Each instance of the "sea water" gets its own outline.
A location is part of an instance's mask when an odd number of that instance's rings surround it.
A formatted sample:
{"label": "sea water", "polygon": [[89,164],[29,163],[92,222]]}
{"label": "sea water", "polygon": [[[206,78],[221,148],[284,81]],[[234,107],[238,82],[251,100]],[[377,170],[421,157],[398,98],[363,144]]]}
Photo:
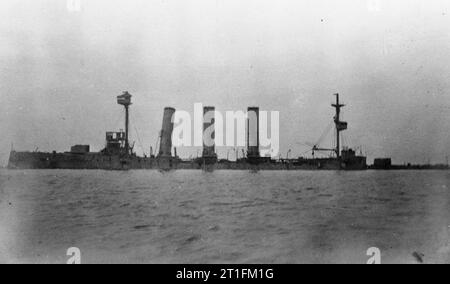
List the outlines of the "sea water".
{"label": "sea water", "polygon": [[277,172],[219,171],[212,172],[192,171],[175,171],[171,172],[143,171],[116,172],[110,171],[29,170],[0,170],[0,263],[66,263],[69,257],[67,253],[69,248],[79,248],[81,263],[366,263],[370,257],[367,253],[369,248],[379,248],[382,263],[450,263],[450,171],[364,171],[360,172],[314,171]]}

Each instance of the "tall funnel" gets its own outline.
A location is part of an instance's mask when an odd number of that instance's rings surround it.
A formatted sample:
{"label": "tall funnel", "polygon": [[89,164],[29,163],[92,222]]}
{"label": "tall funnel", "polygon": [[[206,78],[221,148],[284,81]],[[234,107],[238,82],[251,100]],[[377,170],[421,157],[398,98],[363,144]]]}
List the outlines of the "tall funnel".
{"label": "tall funnel", "polygon": [[257,107],[249,107],[248,109],[247,128],[247,156],[251,158],[259,158],[260,156],[259,145],[260,147],[259,128],[259,108]]}
{"label": "tall funnel", "polygon": [[203,124],[203,155],[201,155],[205,158],[209,158],[216,157],[215,146],[215,107],[204,107]]}
{"label": "tall funnel", "polygon": [[173,108],[167,107],[169,108],[165,108],[164,112],[162,129],[160,139],[160,146],[159,157],[171,157],[172,155],[172,135],[174,127],[173,118],[174,115],[176,110]]}

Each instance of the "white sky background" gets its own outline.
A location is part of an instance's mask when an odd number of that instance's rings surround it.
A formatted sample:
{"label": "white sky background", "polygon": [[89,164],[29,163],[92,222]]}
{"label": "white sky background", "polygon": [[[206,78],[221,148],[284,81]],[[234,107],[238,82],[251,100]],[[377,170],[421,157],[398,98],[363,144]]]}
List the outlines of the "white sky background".
{"label": "white sky background", "polygon": [[[216,106],[218,111],[244,110],[249,106],[260,106],[262,110],[280,110],[281,124],[281,152],[285,155],[289,148],[297,155],[307,150],[296,142],[315,142],[333,117],[332,94],[339,92],[347,106],[344,117],[350,124],[345,136],[351,146],[363,145],[370,158],[392,156],[396,162],[444,162],[450,150],[450,0],[379,0],[314,1],[262,0],[82,0],[82,12],[70,13],[66,7],[66,0],[1,0],[0,5],[0,145],[0,164],[6,164],[12,141],[17,150],[68,151],[73,144],[90,144],[94,151],[104,147],[104,132],[121,128],[121,110],[114,98],[126,89],[134,95],[133,122],[146,149],[155,144],[162,121],[163,107],[168,106],[191,111],[195,102]],[[191,153],[180,149],[179,153],[186,158]]]}

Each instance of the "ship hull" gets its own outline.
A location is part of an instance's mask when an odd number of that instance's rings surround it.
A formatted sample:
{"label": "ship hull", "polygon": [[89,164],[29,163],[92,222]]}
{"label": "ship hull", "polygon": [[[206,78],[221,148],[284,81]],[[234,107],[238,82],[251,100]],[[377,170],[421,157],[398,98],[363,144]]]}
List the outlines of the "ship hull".
{"label": "ship hull", "polygon": [[30,152],[11,152],[8,167],[10,169],[88,169],[117,170],[142,169],[155,167],[153,159],[136,157],[130,158],[124,158],[119,156],[109,155],[105,155],[101,153],[78,154],[68,153],[52,153]]}
{"label": "ship hull", "polygon": [[89,153],[85,154],[63,153],[21,152],[12,151],[10,155],[8,166],[9,169],[62,169],[85,170],[126,170],[139,169],[170,170],[227,170],[270,170],[274,171],[279,170],[366,170],[367,168],[365,157],[355,157],[354,159],[346,161],[341,161],[332,158],[328,159],[287,160],[281,162],[268,159],[263,159],[258,163],[253,160],[249,162],[242,160],[237,162],[227,161],[219,161],[216,163],[208,163],[206,168],[204,162],[200,159],[185,161],[171,157],[149,158],[133,156],[129,157],[125,157],[110,155],[106,155],[102,153]]}

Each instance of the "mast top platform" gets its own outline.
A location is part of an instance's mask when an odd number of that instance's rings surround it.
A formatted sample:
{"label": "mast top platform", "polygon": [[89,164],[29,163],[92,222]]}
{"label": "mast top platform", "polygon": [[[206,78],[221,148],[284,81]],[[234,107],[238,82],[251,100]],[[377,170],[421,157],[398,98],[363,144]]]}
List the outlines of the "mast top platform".
{"label": "mast top platform", "polygon": [[337,94],[339,93],[335,94],[336,98],[336,104],[332,104],[332,107],[339,108],[339,109],[346,106],[344,105],[346,104],[340,104],[339,99],[339,94]]}
{"label": "mast top platform", "polygon": [[126,107],[131,105],[132,104],[131,101],[132,95],[128,93],[130,92],[125,91],[123,94],[117,97],[117,103]]}

